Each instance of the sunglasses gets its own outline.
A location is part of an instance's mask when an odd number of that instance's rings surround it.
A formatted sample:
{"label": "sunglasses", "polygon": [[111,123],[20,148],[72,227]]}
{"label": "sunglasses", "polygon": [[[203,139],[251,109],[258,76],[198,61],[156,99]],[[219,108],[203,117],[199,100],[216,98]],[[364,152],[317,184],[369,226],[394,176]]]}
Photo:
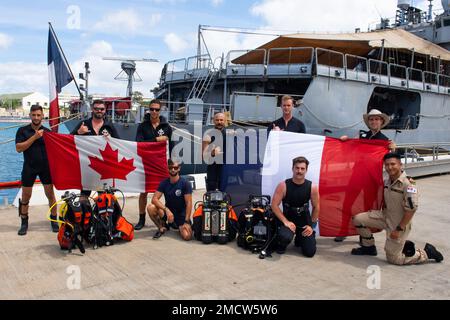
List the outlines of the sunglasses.
{"label": "sunglasses", "polygon": [[161,109],[155,108],[149,108],[150,111],[159,112],[160,110]]}
{"label": "sunglasses", "polygon": [[176,170],[180,169],[180,166],[171,166],[170,165],[169,170]]}

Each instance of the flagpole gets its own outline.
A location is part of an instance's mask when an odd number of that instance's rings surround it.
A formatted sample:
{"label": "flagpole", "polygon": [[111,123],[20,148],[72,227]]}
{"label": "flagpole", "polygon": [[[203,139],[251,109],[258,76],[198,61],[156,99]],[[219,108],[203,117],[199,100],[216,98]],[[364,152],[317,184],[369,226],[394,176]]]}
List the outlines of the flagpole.
{"label": "flagpole", "polygon": [[60,50],[70,73],[73,79],[77,89],[80,95],[81,100],[83,100],[83,95],[78,85],[68,62],[64,53],[54,30],[52,26],[51,22],[48,22],[49,26],[54,37]]}

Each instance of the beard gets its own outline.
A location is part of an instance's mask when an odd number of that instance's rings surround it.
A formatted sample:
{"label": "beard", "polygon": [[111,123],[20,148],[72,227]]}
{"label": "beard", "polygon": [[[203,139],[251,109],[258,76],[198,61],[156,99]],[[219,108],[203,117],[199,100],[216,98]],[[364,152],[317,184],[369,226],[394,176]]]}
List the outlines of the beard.
{"label": "beard", "polygon": [[103,119],[104,115],[103,117],[103,114],[99,113],[94,113],[94,118],[99,119]]}
{"label": "beard", "polygon": [[40,126],[42,122],[42,120],[32,120],[32,124],[35,126]]}

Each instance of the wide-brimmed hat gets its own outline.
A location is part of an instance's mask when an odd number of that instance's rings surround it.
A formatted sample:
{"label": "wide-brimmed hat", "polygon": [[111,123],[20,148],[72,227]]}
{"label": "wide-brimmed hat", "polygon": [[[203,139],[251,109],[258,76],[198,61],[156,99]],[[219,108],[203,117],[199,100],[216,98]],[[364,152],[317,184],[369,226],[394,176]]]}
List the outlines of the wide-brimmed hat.
{"label": "wide-brimmed hat", "polygon": [[390,117],[384,113],[376,109],[372,109],[369,113],[363,115],[363,119],[368,128],[369,126],[369,117],[372,116],[378,116],[382,118],[383,119],[383,123],[381,127],[382,128],[383,128],[388,125],[390,121]]}

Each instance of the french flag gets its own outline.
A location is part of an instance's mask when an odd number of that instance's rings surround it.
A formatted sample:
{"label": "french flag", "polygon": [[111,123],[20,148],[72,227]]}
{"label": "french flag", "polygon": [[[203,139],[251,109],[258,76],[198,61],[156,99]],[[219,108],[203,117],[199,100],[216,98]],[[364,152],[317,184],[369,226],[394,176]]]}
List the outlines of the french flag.
{"label": "french flag", "polygon": [[49,123],[53,132],[58,132],[59,114],[58,93],[60,93],[63,87],[70,83],[74,79],[60,47],[55,34],[51,26],[49,27],[48,42],[48,62],[49,84],[50,107],[49,110]]}
{"label": "french flag", "polygon": [[319,223],[316,229],[316,233],[322,236],[343,236],[356,235],[357,233],[351,221],[353,215],[373,209],[381,209],[383,193],[383,157],[388,151],[389,141],[356,139],[350,139],[344,142],[334,138],[315,135],[294,133],[279,131],[271,131],[266,147],[262,171],[261,188],[262,194],[272,195],[278,183],[292,177],[292,161],[295,157],[304,156],[310,161],[306,178],[319,187],[320,201],[320,210]]}
{"label": "french flag", "polygon": [[47,132],[43,134],[48,158],[52,181],[57,190],[76,189],[101,190],[105,183],[124,192],[154,192],[161,181],[168,177],[166,150],[166,142],[132,142],[104,136],[88,136],[70,135]]}

